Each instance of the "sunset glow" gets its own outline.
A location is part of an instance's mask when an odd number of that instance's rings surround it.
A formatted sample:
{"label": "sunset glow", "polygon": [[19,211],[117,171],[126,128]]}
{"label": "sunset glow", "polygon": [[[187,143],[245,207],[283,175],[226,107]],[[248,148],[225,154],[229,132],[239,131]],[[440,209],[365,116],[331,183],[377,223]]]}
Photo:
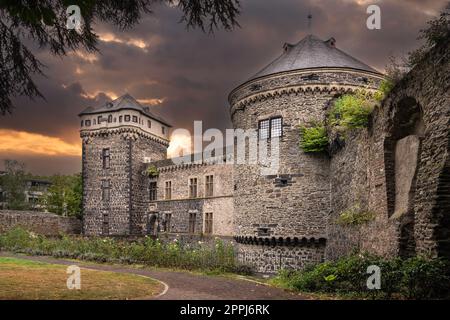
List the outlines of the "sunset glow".
{"label": "sunset glow", "polygon": [[73,144],[66,142],[59,138],[21,131],[0,129],[0,153],[28,154],[52,156],[81,156],[81,143]]}

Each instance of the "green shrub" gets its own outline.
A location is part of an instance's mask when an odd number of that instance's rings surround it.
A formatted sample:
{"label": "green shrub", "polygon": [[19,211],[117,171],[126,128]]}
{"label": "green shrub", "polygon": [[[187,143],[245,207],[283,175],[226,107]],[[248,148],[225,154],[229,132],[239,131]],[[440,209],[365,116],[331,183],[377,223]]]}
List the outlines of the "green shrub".
{"label": "green shrub", "polygon": [[389,92],[393,89],[394,85],[395,85],[393,81],[389,79],[385,79],[380,83],[380,87],[374,95],[374,99],[378,102],[380,102],[385,99]]}
{"label": "green shrub", "polygon": [[94,237],[90,238],[62,235],[56,238],[40,236],[18,228],[0,235],[0,250],[5,250],[36,255],[47,255],[62,258],[72,258],[102,262],[139,263],[159,267],[177,268],[191,270],[213,271],[221,273],[230,272],[247,274],[251,272],[250,268],[237,263],[233,245],[217,239],[211,244],[200,242],[196,245],[184,244],[177,240],[163,243],[159,240],[146,237],[132,242],[118,239]]}
{"label": "green shrub", "polygon": [[366,92],[361,91],[354,94],[347,94],[340,97],[334,102],[334,105],[329,114],[329,124],[337,129],[338,132],[346,132],[347,130],[367,127],[370,113],[372,112],[374,106],[374,102]]}
{"label": "green shrub", "polygon": [[368,211],[361,210],[359,204],[356,204],[351,207],[347,209],[340,213],[339,217],[336,221],[337,224],[344,225],[358,225],[366,223],[375,219],[375,213]]}
{"label": "green shrub", "polygon": [[301,137],[300,142],[300,146],[304,152],[309,153],[326,151],[328,146],[328,137],[326,127],[322,124],[316,123],[311,126],[307,127],[303,126],[300,126]]}
{"label": "green shrub", "polygon": [[157,166],[152,165],[148,167],[145,172],[146,175],[152,178],[155,178],[159,176],[159,172],[157,168],[155,167]]}
{"label": "green shrub", "polygon": [[[429,259],[421,257],[415,257],[403,260],[399,258],[388,259],[366,254],[355,254],[332,262],[327,262],[307,267],[301,271],[282,270],[273,281],[278,284],[287,288],[305,292],[335,293],[354,296],[367,297],[390,298],[394,295],[411,299],[424,299],[447,298],[450,291],[449,262],[439,259]],[[375,265],[381,268],[381,288],[377,290],[369,290],[366,283],[369,276],[366,268],[371,265]]]}

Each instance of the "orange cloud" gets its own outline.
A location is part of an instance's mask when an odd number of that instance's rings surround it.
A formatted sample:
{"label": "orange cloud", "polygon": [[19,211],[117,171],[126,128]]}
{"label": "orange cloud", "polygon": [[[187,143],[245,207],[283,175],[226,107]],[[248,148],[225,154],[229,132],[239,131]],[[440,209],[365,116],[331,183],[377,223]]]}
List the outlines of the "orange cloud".
{"label": "orange cloud", "polygon": [[60,156],[81,156],[81,144],[73,144],[66,142],[59,138],[21,131],[0,129],[0,153],[30,154],[37,155]]}
{"label": "orange cloud", "polygon": [[181,133],[177,133],[176,131],[171,135],[170,139],[170,143],[169,146],[167,150],[167,154],[169,158],[178,157],[183,155],[184,154],[190,154],[191,152],[191,136],[186,134]]}

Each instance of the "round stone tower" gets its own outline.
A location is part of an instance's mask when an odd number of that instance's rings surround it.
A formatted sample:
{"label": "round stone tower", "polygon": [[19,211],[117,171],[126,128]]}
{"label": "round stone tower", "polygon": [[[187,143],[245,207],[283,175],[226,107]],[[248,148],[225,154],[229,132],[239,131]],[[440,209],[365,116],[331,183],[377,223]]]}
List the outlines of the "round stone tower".
{"label": "round stone tower", "polygon": [[339,95],[363,88],[370,91],[377,89],[383,77],[379,72],[338,49],[334,38],[324,41],[312,35],[308,35],[295,45],[285,44],[281,55],[257,74],[231,92],[229,98],[231,117],[235,129],[258,129],[258,143],[269,143],[274,138],[279,136],[279,167],[277,175],[262,175],[257,165],[240,164],[235,167],[235,188],[234,195],[235,217],[235,239],[238,244],[238,257],[241,262],[252,265],[260,272],[274,273],[281,268],[300,268],[308,264],[324,261],[324,253],[327,240],[326,228],[330,205],[329,157],[325,154],[306,154],[299,148],[300,136],[300,125],[316,121],[323,121],[331,104]]}

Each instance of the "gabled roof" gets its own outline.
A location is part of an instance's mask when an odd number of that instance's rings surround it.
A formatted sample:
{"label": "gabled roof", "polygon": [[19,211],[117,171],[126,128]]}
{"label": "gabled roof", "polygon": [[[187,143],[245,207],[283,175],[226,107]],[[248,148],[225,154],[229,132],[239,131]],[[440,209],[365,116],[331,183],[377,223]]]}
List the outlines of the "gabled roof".
{"label": "gabled roof", "polygon": [[150,108],[145,106],[141,105],[137,100],[127,93],[122,96],[103,105],[98,107],[89,107],[82,111],[79,116],[91,114],[96,114],[109,112],[113,112],[123,110],[134,110],[138,111],[143,114],[168,126],[171,127],[169,123],[161,117],[156,115],[150,111]]}
{"label": "gabled roof", "polygon": [[308,35],[295,45],[286,43],[283,47],[283,53],[276,59],[248,80],[251,80],[268,75],[288,71],[312,68],[337,67],[348,68],[372,72],[380,74],[380,72],[335,47],[336,41],[334,38],[324,41],[313,35]]}

